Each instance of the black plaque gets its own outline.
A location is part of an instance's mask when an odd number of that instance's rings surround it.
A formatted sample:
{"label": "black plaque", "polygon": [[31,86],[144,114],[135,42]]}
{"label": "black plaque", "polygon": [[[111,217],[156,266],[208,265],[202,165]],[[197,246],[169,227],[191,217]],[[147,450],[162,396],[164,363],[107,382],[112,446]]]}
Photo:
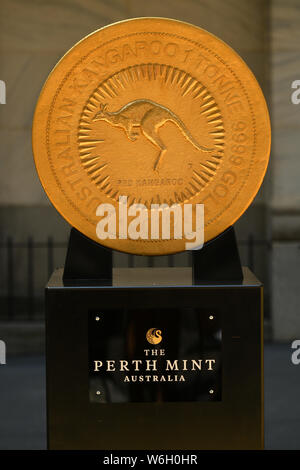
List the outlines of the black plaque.
{"label": "black plaque", "polygon": [[88,344],[89,350],[89,394],[92,403],[158,402],[221,401],[222,378],[221,359],[221,343],[222,335],[220,314],[193,308],[151,308],[127,309],[101,309],[89,312]]}

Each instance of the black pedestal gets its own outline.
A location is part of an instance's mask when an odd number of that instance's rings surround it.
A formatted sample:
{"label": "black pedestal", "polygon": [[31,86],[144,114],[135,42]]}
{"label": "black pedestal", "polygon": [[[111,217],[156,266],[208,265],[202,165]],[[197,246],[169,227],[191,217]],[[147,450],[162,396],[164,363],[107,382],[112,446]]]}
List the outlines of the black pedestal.
{"label": "black pedestal", "polygon": [[55,271],[46,289],[48,443],[49,449],[260,449],[263,445],[262,346],[262,285],[248,269],[244,269],[244,281],[236,282],[195,284],[190,268],[129,268],[114,270],[111,283],[90,284],[69,281],[64,285],[61,270]]}

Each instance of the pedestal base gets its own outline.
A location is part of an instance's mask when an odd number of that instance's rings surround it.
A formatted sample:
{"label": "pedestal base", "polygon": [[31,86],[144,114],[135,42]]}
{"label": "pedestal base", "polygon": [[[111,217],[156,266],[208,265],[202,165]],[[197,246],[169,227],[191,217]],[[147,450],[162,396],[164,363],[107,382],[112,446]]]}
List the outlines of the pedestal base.
{"label": "pedestal base", "polygon": [[47,384],[48,428],[48,445],[50,449],[260,449],[263,445],[263,398],[262,285],[246,267],[244,271],[244,280],[240,283],[193,285],[189,269],[167,268],[132,269],[114,271],[112,285],[62,284],[62,270],[55,271],[46,289]]}

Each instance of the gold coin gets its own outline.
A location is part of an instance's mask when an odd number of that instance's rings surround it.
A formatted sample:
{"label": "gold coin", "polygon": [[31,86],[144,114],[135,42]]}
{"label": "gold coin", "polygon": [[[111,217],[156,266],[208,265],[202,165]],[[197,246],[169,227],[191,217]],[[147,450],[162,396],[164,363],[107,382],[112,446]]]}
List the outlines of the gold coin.
{"label": "gold coin", "polygon": [[267,108],[262,92],[255,78],[245,63],[229,46],[207,31],[186,23],[162,18],[139,18],[116,23],[92,33],[77,44],[64,56],[51,73],[40,95],[35,112],[33,128],[33,147],[37,171],[48,197],[64,218],[73,226],[92,239],[109,247],[130,253],[154,255],[174,253],[185,250],[186,239],[176,239],[170,232],[170,239],[132,239],[108,238],[100,241],[96,232],[99,216],[95,213],[100,204],[110,204],[118,209],[120,196],[126,196],[127,205],[143,204],[151,216],[151,204],[185,205],[204,204],[205,220],[205,241],[212,239],[234,223],[248,207],[258,191],[266,171],[270,149],[270,126]]}

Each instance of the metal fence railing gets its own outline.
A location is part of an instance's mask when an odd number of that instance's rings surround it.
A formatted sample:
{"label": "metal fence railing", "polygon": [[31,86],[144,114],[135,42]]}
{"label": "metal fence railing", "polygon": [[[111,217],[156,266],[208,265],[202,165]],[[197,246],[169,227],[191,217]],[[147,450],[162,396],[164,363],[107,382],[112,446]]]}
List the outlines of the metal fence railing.
{"label": "metal fence railing", "polygon": [[[36,242],[33,237],[29,237],[26,242],[17,242],[12,237],[8,237],[5,242],[0,243],[0,320],[5,321],[23,320],[34,321],[42,319],[44,315],[43,297],[44,293],[44,287],[55,267],[63,265],[67,246],[67,242],[56,242],[51,236],[44,242]],[[242,264],[247,266],[258,275],[265,285],[265,291],[267,298],[269,289],[268,270],[268,256],[272,245],[270,241],[256,239],[251,233],[247,239],[238,241]],[[127,255],[127,264],[130,268],[134,263],[133,256]],[[174,256],[168,256],[168,266],[174,266]],[[268,316],[268,308],[264,311]]]}
{"label": "metal fence railing", "polygon": [[[8,237],[5,243],[0,244],[2,280],[0,287],[0,319],[12,320],[19,319],[36,320],[43,316],[43,288],[54,269],[55,263],[55,252],[59,249],[66,250],[67,243],[54,242],[53,238],[49,237],[46,242],[36,242],[33,237],[29,237],[26,242],[18,242],[14,241],[13,237]],[[61,263],[63,262],[64,256],[61,256]],[[40,251],[38,259],[36,255]]]}

